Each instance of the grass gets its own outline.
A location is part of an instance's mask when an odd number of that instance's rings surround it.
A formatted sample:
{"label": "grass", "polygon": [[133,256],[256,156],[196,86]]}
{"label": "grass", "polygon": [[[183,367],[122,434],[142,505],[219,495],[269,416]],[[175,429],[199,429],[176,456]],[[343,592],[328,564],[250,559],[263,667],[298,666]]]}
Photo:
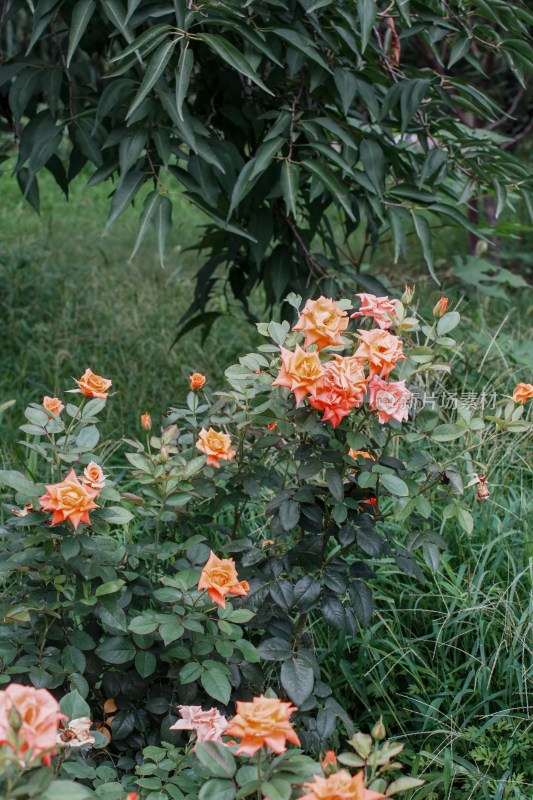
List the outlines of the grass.
{"label": "grass", "polygon": [[172,403],[182,398],[188,387],[188,375],[195,371],[203,372],[214,383],[221,383],[225,367],[250,349],[256,333],[246,320],[228,316],[216,322],[207,348],[202,345],[199,333],[193,331],[172,348],[179,318],[188,306],[194,285],[195,257],[186,251],[198,237],[203,218],[191,205],[177,197],[174,206],[174,226],[167,245],[168,255],[164,269],[160,266],[154,231],[148,234],[134,259],[128,260],[136,238],[138,208],[130,208],[106,231],[109,187],[101,185],[84,192],[85,176],[76,180],[68,203],[48,175],[42,177],[41,217],[23,200],[15,181],[4,174],[1,185],[0,230],[0,294],[2,306],[0,333],[3,344],[3,376],[0,380],[0,403],[15,398],[16,404],[4,413],[4,443],[12,442],[27,402],[40,402],[44,394],[63,396],[88,366],[95,372],[112,379],[116,397],[108,407],[110,436],[118,437],[138,429],[139,415],[148,409],[156,421]]}

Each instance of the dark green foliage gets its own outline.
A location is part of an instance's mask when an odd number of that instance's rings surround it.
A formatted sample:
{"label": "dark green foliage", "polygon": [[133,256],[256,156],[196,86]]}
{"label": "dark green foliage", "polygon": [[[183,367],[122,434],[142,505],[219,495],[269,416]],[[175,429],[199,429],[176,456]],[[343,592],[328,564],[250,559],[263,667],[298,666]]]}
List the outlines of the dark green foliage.
{"label": "dark green foliage", "polygon": [[[512,154],[513,144],[525,136],[530,98],[524,76],[533,65],[530,31],[533,17],[523,0],[504,4],[500,0],[401,2],[366,0],[257,2],[243,6],[237,0],[196,5],[177,0],[173,3],[67,0],[39,3],[31,15],[24,0],[7,0],[1,20],[3,62],[0,68],[0,114],[5,152],[19,142],[16,171],[21,189],[34,207],[39,208],[38,173],[46,167],[64,191],[88,161],[95,169],[89,184],[114,179],[108,225],[134,200],[144,183],[153,185],[140,210],[138,244],[150,226],[156,227],[161,262],[172,219],[172,196],[181,191],[212,219],[197,246],[206,256],[185,321],[200,320],[215,290],[231,291],[246,307],[251,288],[263,282],[269,305],[281,299],[289,288],[305,292],[325,275],[353,276],[366,252],[373,251],[383,234],[392,234],[396,259],[404,251],[407,232],[416,236],[432,275],[431,224],[459,226],[480,237],[477,221],[495,224],[506,206],[521,201],[531,209],[531,170]],[[345,242],[356,228],[362,228],[357,254]],[[328,210],[335,208],[341,224],[331,227]]]}

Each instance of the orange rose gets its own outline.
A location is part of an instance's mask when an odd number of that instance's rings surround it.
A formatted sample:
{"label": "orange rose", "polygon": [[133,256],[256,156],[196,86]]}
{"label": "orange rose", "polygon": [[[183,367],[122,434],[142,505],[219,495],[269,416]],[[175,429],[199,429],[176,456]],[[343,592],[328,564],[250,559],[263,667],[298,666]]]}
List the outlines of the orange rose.
{"label": "orange rose", "polygon": [[83,474],[82,483],[94,489],[101,490],[105,485],[105,477],[103,471],[100,465],[93,461],[91,461],[85,469]]}
{"label": "orange rose", "polygon": [[282,369],[272,384],[286,387],[294,392],[298,407],[308,393],[312,394],[324,372],[324,368],[321,363],[317,352],[307,353],[298,344],[294,353],[281,346]]}
{"label": "orange rose", "polygon": [[309,793],[302,796],[306,800],[379,800],[386,797],[386,795],[364,788],[364,774],[362,770],[353,777],[345,769],[331,774],[326,778],[316,775],[313,776],[313,783],[307,783],[303,785],[312,790]]}
{"label": "orange rose", "polygon": [[394,302],[390,301],[389,296],[378,297],[374,295],[366,293],[360,293],[355,296],[360,298],[361,302],[360,310],[351,315],[351,319],[361,316],[371,317],[380,329],[385,330],[398,323],[398,318]]}
{"label": "orange rose", "polygon": [[88,368],[80,379],[75,381],[78,385],[80,390],[83,395],[106,399],[108,397],[108,393],[106,390],[110,388],[113,382],[95,374]]}
{"label": "orange rose", "polygon": [[150,431],[152,426],[151,417],[150,415],[147,411],[146,413],[141,415],[141,424],[145,431]]}
{"label": "orange rose", "polygon": [[275,752],[279,754],[286,750],[286,740],[298,745],[300,741],[289,721],[290,715],[297,710],[290,702],[283,702],[276,698],[269,698],[262,696],[252,698],[252,702],[237,701],[237,714],[231,721],[225,733],[232,736],[237,736],[242,740],[237,749],[237,754],[245,753],[252,756],[265,744]]}
{"label": "orange rose", "polygon": [[533,384],[518,383],[513,393],[512,398],[515,403],[525,403],[527,399],[533,397]]}
{"label": "orange rose", "polygon": [[203,427],[199,433],[199,438],[196,443],[196,448],[207,455],[207,465],[211,465],[218,468],[220,465],[218,459],[229,461],[235,457],[237,451],[231,450],[231,435],[216,431],[211,427],[207,430]]}
{"label": "orange rose", "polygon": [[43,762],[50,765],[51,748],[55,746],[59,723],[67,717],[60,712],[59,704],[47,689],[37,689],[31,686],[25,686],[13,683],[4,690],[0,690],[0,745],[7,745],[13,747],[8,738],[11,727],[9,718],[11,710],[15,708],[20,719],[20,728],[18,732],[18,739],[23,742],[19,751],[21,755],[32,749],[34,758],[39,756],[46,751],[50,751],[41,756]]}
{"label": "orange rose", "polygon": [[367,451],[361,450],[357,450],[357,451],[350,447],[348,454],[352,459],[357,460],[357,456],[360,455],[366,459],[370,459],[374,461],[377,459]]}
{"label": "orange rose", "polygon": [[348,328],[349,321],[346,311],[342,311],[335,301],[322,296],[316,300],[308,300],[293,331],[305,331],[305,339],[304,348],[307,349],[311,344],[316,343],[318,351],[330,345],[343,345],[341,334]]}
{"label": "orange rose", "polygon": [[377,329],[372,329],[368,331],[359,330],[360,337],[360,344],[355,353],[355,357],[369,362],[369,378],[378,373],[385,379],[394,368],[398,360],[405,359],[402,349],[402,341],[396,336],[389,333],[385,330]]}
{"label": "orange rose", "polygon": [[203,374],[199,373],[193,373],[189,378],[191,390],[198,389],[202,388],[206,382],[206,378]]}
{"label": "orange rose", "polygon": [[63,482],[45,487],[49,493],[39,498],[39,503],[44,509],[53,511],[52,526],[70,519],[76,530],[80,522],[90,523],[89,510],[100,507],[94,502],[94,498],[100,491],[80,483],[72,468]]}
{"label": "orange rose", "polygon": [[211,551],[210,556],[202,571],[198,585],[198,590],[207,589],[209,596],[213,602],[225,609],[225,598],[227,594],[246,595],[249,590],[249,584],[245,581],[239,581],[238,576],[233,559],[220,559]]}
{"label": "orange rose", "polygon": [[433,310],[433,314],[437,319],[443,316],[446,310],[448,303],[448,298],[442,296],[435,306]]}
{"label": "orange rose", "polygon": [[311,406],[324,412],[323,420],[329,420],[332,426],[336,427],[344,417],[348,415],[352,409],[362,404],[367,382],[362,362],[354,357],[344,357],[335,355],[333,360],[324,365],[324,373],[309,400]]}
{"label": "orange rose", "polygon": [[127,794],[126,800],[137,800],[137,792],[131,792]]}
{"label": "orange rose", "polygon": [[[44,396],[42,404],[46,410],[51,412],[59,416],[59,415],[64,408],[64,406],[61,401],[57,398],[53,398],[48,396]],[[53,418],[49,416],[49,419]]]}

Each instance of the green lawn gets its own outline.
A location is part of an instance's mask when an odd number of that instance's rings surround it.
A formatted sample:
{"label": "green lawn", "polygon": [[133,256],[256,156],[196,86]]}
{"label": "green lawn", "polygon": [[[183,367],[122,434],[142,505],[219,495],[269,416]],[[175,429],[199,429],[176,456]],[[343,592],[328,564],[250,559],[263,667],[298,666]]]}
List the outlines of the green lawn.
{"label": "green lawn", "polygon": [[110,184],[84,190],[87,175],[77,179],[68,203],[47,172],[41,176],[41,217],[22,199],[17,183],[5,172],[0,181],[0,217],[1,243],[0,258],[1,336],[3,344],[3,366],[0,388],[0,403],[15,398],[16,404],[4,413],[4,442],[13,438],[27,402],[40,402],[44,394],[62,395],[87,368],[112,380],[117,394],[109,409],[115,437],[136,429],[138,416],[147,409],[155,419],[188,389],[188,375],[194,371],[204,372],[210,381],[220,383],[224,367],[249,350],[256,331],[246,320],[227,317],[216,322],[208,346],[202,347],[199,332],[192,332],[172,348],[179,318],[191,301],[197,255],[185,252],[198,238],[205,218],[185,200],[174,196],[173,228],[168,241],[165,268],[160,265],[154,230],[148,233],[134,259],[129,260],[136,239],[139,205],[130,208],[106,231]]}

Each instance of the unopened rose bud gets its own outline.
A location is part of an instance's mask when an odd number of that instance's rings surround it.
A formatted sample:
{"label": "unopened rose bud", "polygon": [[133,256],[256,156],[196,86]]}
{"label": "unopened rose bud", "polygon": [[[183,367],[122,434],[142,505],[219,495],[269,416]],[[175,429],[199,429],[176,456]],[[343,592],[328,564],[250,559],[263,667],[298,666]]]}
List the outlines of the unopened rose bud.
{"label": "unopened rose bud", "polygon": [[137,800],[137,792],[131,792],[127,794],[126,800]]}
{"label": "unopened rose bud", "polygon": [[373,739],[379,742],[386,738],[386,732],[381,716],[377,723],[376,723],[371,732]]}
{"label": "unopened rose bud", "polygon": [[146,413],[141,415],[141,419],[142,427],[143,427],[145,431],[150,431],[152,426],[151,417],[150,415],[147,411]]}
{"label": "unopened rose bud", "polygon": [[335,754],[333,750],[328,750],[321,764],[322,768],[324,772],[331,771],[331,768],[337,766],[338,762]]}
{"label": "unopened rose bud", "polygon": [[203,387],[206,382],[206,378],[203,374],[199,373],[193,373],[189,378],[191,390],[197,389],[198,390]]}
{"label": "unopened rose bud", "polygon": [[438,319],[442,317],[446,311],[448,303],[448,298],[442,296],[433,309],[433,313],[434,317]]}
{"label": "unopened rose bud", "polygon": [[407,285],[402,295],[401,300],[402,305],[407,306],[412,301],[415,291],[415,285],[412,287]]}
{"label": "unopened rose bud", "polygon": [[162,463],[166,463],[167,462],[169,458],[168,451],[166,447],[162,447],[160,453],[160,459]]}

